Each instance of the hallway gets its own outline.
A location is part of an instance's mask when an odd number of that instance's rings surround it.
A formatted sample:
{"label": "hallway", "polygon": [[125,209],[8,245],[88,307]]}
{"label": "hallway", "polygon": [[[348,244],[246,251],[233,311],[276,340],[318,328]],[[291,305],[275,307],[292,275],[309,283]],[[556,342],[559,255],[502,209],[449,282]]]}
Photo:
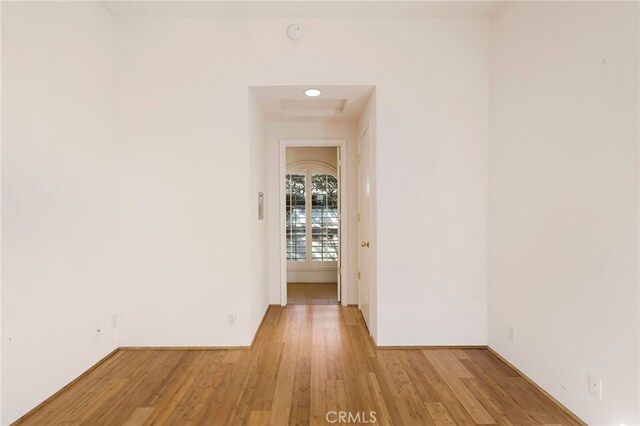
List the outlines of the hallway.
{"label": "hallway", "polygon": [[357,308],[332,305],[298,305],[285,307],[271,305],[252,349],[218,350],[121,350],[17,424],[32,425],[61,424],[105,425],[126,424],[130,425],[155,424],[241,425],[327,424],[326,415],[333,421],[341,410],[364,419],[373,411],[379,425],[481,424],[578,424],[515,372],[484,349],[449,350],[437,349],[376,350],[373,346]]}

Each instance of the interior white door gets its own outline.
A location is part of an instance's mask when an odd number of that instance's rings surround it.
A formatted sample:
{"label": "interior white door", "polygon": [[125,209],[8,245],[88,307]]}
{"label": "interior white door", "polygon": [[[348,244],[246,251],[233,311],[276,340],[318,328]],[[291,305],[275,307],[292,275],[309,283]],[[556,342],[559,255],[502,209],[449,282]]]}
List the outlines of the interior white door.
{"label": "interior white door", "polygon": [[369,234],[370,230],[370,162],[369,137],[369,131],[368,127],[358,141],[358,237],[359,241],[358,254],[358,306],[362,313],[367,325],[370,330],[369,276],[370,250]]}

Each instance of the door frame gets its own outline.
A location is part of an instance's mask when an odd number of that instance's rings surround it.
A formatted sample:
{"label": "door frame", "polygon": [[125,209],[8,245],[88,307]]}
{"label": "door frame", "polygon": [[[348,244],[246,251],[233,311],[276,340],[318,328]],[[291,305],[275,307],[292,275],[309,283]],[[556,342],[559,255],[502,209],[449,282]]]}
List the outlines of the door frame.
{"label": "door frame", "polygon": [[[358,218],[356,234],[358,243],[357,247],[356,260],[358,273],[357,288],[357,305],[363,317],[367,330],[371,336],[371,330],[370,326],[371,320],[371,296],[370,292],[371,288],[370,284],[371,280],[371,257],[368,258],[367,267],[363,269],[361,253],[364,248],[361,244],[364,242],[361,232],[361,226],[363,222],[363,214],[364,210],[361,205],[361,176],[360,174],[362,170],[361,143],[366,134],[370,138],[370,126],[367,121],[363,131],[359,133],[356,146],[357,152],[358,163],[357,178],[357,189],[358,193],[357,202],[357,208]],[[361,289],[366,286],[368,302],[367,315],[363,312],[361,304]],[[370,243],[372,239],[370,226],[371,218],[371,197],[367,207],[367,216],[368,221],[367,225],[368,229],[367,241]],[[371,149],[370,140],[368,139],[369,143],[368,150],[369,154],[367,160],[367,170],[369,174],[369,183],[371,179]],[[366,271],[363,278],[360,273]]]}
{"label": "door frame", "polygon": [[280,267],[280,282],[281,306],[286,306],[288,301],[287,294],[287,270],[286,247],[286,205],[285,200],[286,148],[291,147],[338,147],[340,151],[338,168],[340,168],[340,186],[339,190],[340,204],[340,245],[339,249],[340,263],[340,280],[341,284],[340,293],[340,304],[347,306],[348,273],[344,273],[349,257],[347,240],[348,234],[348,227],[347,166],[347,139],[281,139],[279,153],[279,207]]}

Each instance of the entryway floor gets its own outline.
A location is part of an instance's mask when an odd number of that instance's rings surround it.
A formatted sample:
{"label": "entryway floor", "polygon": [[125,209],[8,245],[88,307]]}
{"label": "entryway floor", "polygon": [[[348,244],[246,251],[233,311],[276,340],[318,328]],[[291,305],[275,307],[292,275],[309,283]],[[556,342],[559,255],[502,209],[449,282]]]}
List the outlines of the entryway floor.
{"label": "entryway floor", "polygon": [[288,304],[297,305],[325,305],[338,304],[337,295],[337,283],[288,283],[287,288]]}

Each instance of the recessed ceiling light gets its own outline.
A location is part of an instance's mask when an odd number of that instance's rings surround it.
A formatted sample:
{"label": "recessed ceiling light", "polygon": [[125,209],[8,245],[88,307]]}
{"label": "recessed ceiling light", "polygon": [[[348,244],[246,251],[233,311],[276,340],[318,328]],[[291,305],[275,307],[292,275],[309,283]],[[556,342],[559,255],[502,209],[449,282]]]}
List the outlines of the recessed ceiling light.
{"label": "recessed ceiling light", "polygon": [[321,95],[322,92],[318,89],[311,88],[304,90],[304,94],[309,97],[316,97],[320,95]]}

